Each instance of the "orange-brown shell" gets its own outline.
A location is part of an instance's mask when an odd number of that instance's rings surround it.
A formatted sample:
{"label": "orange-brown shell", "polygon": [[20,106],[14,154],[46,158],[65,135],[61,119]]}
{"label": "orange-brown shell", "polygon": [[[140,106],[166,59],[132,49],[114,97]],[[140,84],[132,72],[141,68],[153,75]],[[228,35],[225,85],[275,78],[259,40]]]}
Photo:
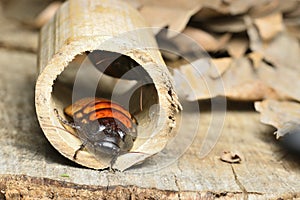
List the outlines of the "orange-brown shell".
{"label": "orange-brown shell", "polygon": [[64,111],[67,115],[71,117],[75,120],[84,120],[83,123],[87,123],[86,119],[92,121],[97,120],[103,118],[114,118],[121,122],[126,128],[131,129],[132,129],[134,125],[133,124],[134,120],[130,113],[125,109],[121,106],[109,100],[101,98],[84,98],[77,101],[73,104],[65,108]]}

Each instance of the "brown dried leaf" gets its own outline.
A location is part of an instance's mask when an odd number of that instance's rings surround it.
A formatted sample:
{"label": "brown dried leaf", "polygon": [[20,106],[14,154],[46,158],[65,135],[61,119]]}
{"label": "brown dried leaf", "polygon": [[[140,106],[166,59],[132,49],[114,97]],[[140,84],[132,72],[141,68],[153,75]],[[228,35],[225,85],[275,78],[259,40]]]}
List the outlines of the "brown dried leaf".
{"label": "brown dried leaf", "polygon": [[245,21],[247,25],[248,29],[247,29],[250,40],[250,47],[253,51],[260,52],[268,62],[272,63],[274,66],[279,67],[279,66],[293,68],[297,70],[296,65],[298,63],[300,63],[300,48],[298,40],[287,33],[283,32],[279,34],[269,42],[263,42],[259,35],[257,30],[254,26],[251,17],[245,17]]}
{"label": "brown dried leaf", "polygon": [[290,0],[286,1],[288,0],[279,0],[279,8],[282,13],[289,15],[291,12],[291,14],[298,11],[296,11],[296,10],[300,11],[300,6],[299,1]]}
{"label": "brown dried leaf", "polygon": [[[206,68],[201,68],[199,63],[199,69],[201,69],[201,76],[197,74],[193,68],[187,65],[180,68],[180,71],[184,74],[191,73],[187,75],[192,82],[193,89],[195,95],[189,98],[194,100],[214,97],[220,95],[224,95],[229,98],[240,100],[255,100],[268,98],[285,99],[294,99],[300,101],[300,83],[298,80],[300,76],[300,69],[296,63],[300,63],[300,52],[299,41],[285,32],[280,33],[277,36],[267,43],[262,41],[257,30],[253,24],[252,19],[246,17],[245,21],[248,27],[248,33],[251,40],[251,48],[253,52],[247,56],[250,59],[243,58],[234,60],[231,65],[223,70],[220,77],[216,75],[218,72],[212,74],[210,64],[206,64]],[[224,84],[224,89],[222,90],[219,84],[222,80]],[[204,61],[196,61],[196,67],[198,62],[205,66]],[[184,67],[189,68],[186,72]],[[291,82],[293,83],[293,87],[290,86]]]}
{"label": "brown dried leaf", "polygon": [[275,133],[277,138],[281,137],[287,134],[292,132],[295,129],[300,126],[300,104],[295,102],[282,101],[284,102],[273,100],[266,100],[264,101],[255,103],[255,109],[259,112],[261,113],[261,122],[271,125],[277,128],[278,129]]}
{"label": "brown dried leaf", "polygon": [[292,25],[286,24],[287,30],[290,35],[291,33],[291,35],[299,40],[300,40],[300,24],[298,25]]}
{"label": "brown dried leaf", "polygon": [[252,52],[249,54],[247,54],[247,56],[251,61],[254,68],[258,68],[260,66],[263,59],[263,55],[261,53],[257,52]]}
{"label": "brown dried leaf", "polygon": [[269,98],[282,98],[280,94],[275,91],[269,86],[263,83],[257,76],[253,68],[249,59],[243,58],[235,59],[232,64],[228,71],[221,77],[224,83],[225,89],[225,93],[228,98],[239,100],[251,100]]}
{"label": "brown dried leaf", "polygon": [[217,95],[219,93],[223,94],[223,92],[221,91],[214,91],[217,89],[212,89],[213,94],[212,92],[211,94],[209,88],[207,88],[207,83],[212,81],[210,77],[207,77],[207,72],[210,67],[210,63],[208,59],[203,58],[195,61],[190,64],[183,65],[178,68],[174,69],[173,77],[174,79],[175,85],[178,85],[177,90],[179,95],[183,96],[184,98],[188,100],[193,101],[200,99],[207,99]]}
{"label": "brown dried leaf", "polygon": [[[217,78],[223,75],[225,72],[230,66],[232,62],[232,58],[228,57],[224,57],[226,58],[212,59],[211,60],[211,64],[215,66],[217,70],[211,70],[210,69],[209,75],[213,78]],[[212,67],[210,68],[212,69]]]}
{"label": "brown dried leaf", "polygon": [[230,9],[229,9],[231,14],[233,15],[242,14],[246,13],[251,7],[257,6],[261,6],[269,2],[271,0],[234,0],[230,5]]}
{"label": "brown dried leaf", "polygon": [[[191,16],[201,9],[201,5],[200,5],[199,1],[195,1],[191,0],[187,1],[171,1],[145,0],[141,1],[141,5],[139,9],[140,12],[146,20],[150,25],[152,27],[162,28],[168,26],[168,28],[176,32],[181,32],[186,26]],[[174,36],[175,32],[170,32],[167,36]]]}
{"label": "brown dried leaf", "polygon": [[[230,67],[227,66],[223,68],[226,71],[222,71],[221,75],[218,74],[219,72],[212,63],[212,61],[208,59],[200,59],[190,64],[181,66],[179,69],[174,70],[178,72],[174,74],[174,79],[177,85],[183,85],[179,93],[183,94],[189,100],[205,99],[215,97],[220,95],[225,96],[231,99],[240,100],[258,100],[268,98],[275,98],[279,99],[286,98],[260,80],[254,70],[249,59],[245,58],[240,58],[231,61]],[[188,80],[190,85],[186,87],[179,79],[183,76]],[[179,76],[175,74],[181,74]]]}
{"label": "brown dried leaf", "polygon": [[[249,15],[254,18],[256,17],[260,17],[264,16],[269,15],[269,14],[279,10],[282,6],[280,4],[280,0],[272,0],[274,1],[270,1],[265,4],[260,4],[251,8],[248,12]],[[286,4],[288,4],[287,2],[286,0]]]}
{"label": "brown dried leaf", "polygon": [[248,14],[252,17],[259,17],[266,16],[272,13],[276,12],[280,12],[284,14],[285,16],[294,11],[299,5],[300,4],[296,1],[292,0],[274,0],[270,1],[265,3],[266,4],[261,4],[253,7],[249,10]]}
{"label": "brown dried leaf", "polygon": [[[260,67],[257,70],[257,74],[263,83],[271,87],[283,96],[300,101],[300,91],[298,88],[300,87],[300,83],[299,79],[300,75],[300,69],[298,65],[300,62],[300,48],[299,41],[295,38],[285,33],[281,33],[269,43],[269,45],[264,48],[259,49],[259,51],[269,63],[271,63],[276,67],[273,67],[263,62],[262,62]],[[293,86],[290,86],[292,82]]]}
{"label": "brown dried leaf", "polygon": [[249,43],[247,38],[243,37],[233,37],[229,42],[227,46],[227,50],[230,56],[232,56],[234,58],[238,58],[243,56],[247,50],[249,46]]}
{"label": "brown dried leaf", "polygon": [[225,32],[236,33],[242,32],[246,30],[246,26],[244,21],[242,18],[238,17],[231,18],[233,17],[228,18],[224,17],[226,18],[220,18],[203,21],[201,24],[203,24],[203,27],[207,27],[206,28],[215,32],[219,32],[221,33]]}
{"label": "brown dried leaf", "polygon": [[[220,95],[224,95],[229,98],[240,100],[255,100],[267,98],[287,99],[285,98],[300,100],[300,92],[296,89],[300,87],[297,77],[300,77],[299,73],[300,69],[296,69],[296,64],[300,62],[300,54],[299,41],[294,37],[284,32],[284,23],[282,11],[293,20],[297,19],[297,7],[294,2],[290,2],[283,6],[281,0],[270,1],[230,0],[201,0],[202,9],[191,19],[195,26],[199,23],[199,27],[205,28],[205,30],[198,28],[187,27],[183,32],[194,40],[208,51],[216,51],[224,49],[225,44],[231,58],[213,59],[212,60],[204,59],[197,60],[192,64],[197,66],[196,69],[189,64],[176,69],[185,76],[190,81],[194,94],[188,94],[188,90],[184,91],[189,100],[193,100],[214,97]],[[241,32],[247,30],[250,42],[239,34],[230,35],[230,39],[228,43],[229,36],[225,34],[220,36],[215,33],[234,32]],[[191,51],[190,45],[175,40],[177,47],[183,52]],[[164,8],[167,3],[160,3],[165,5],[164,6],[154,3],[148,6]],[[253,51],[244,58],[243,57],[248,48],[248,44]],[[235,16],[231,15],[240,13],[248,12],[243,19],[242,15]],[[296,87],[290,87],[290,82],[294,83]],[[162,23],[167,20],[158,20],[158,23]],[[180,5],[174,2],[176,8]],[[224,88],[221,85],[223,80]],[[204,17],[205,21],[199,17]]]}
{"label": "brown dried leaf", "polygon": [[206,7],[212,8],[220,12],[228,14],[235,15],[246,13],[249,9],[255,6],[261,6],[269,2],[271,0],[212,0],[202,0],[203,5]]}
{"label": "brown dried leaf", "polygon": [[284,14],[284,23],[286,27],[288,32],[295,37],[299,39],[300,37],[300,19],[299,21],[300,15],[300,3],[298,3],[298,5],[293,8],[295,8],[292,12]]}
{"label": "brown dried leaf", "polygon": [[[193,39],[202,47],[207,51],[217,51],[221,49],[226,45],[229,40],[231,36],[231,34],[226,34],[219,36],[211,34],[200,29],[193,28],[191,27],[187,27],[182,33]],[[181,44],[177,46],[181,46],[185,44]]]}
{"label": "brown dried leaf", "polygon": [[254,19],[254,22],[258,29],[261,37],[263,40],[268,41],[272,39],[279,33],[283,31],[283,23],[282,14],[278,12],[266,16]]}
{"label": "brown dried leaf", "polygon": [[236,151],[224,151],[220,157],[221,160],[228,163],[239,163],[243,160],[244,160],[242,155],[240,155],[242,154]]}
{"label": "brown dried leaf", "polygon": [[282,66],[275,68],[269,65],[264,62],[262,62],[260,66],[257,68],[256,73],[260,80],[266,85],[274,89],[278,93],[286,98],[300,101],[300,83],[299,79],[300,75],[300,70],[293,69],[287,68],[289,67]]}
{"label": "brown dried leaf", "polygon": [[285,32],[284,32],[280,34],[271,42],[269,44],[266,48],[262,49],[263,54],[266,60],[271,63],[277,67],[287,68],[286,67],[299,71],[300,69],[298,65],[300,62],[300,45],[298,40]]}
{"label": "brown dried leaf", "polygon": [[200,0],[202,5],[204,6],[202,7],[206,7],[217,11],[218,12],[224,13],[228,13],[228,10],[226,5],[224,4],[223,4],[222,0]]}
{"label": "brown dried leaf", "polygon": [[211,19],[223,17],[224,15],[224,14],[217,11],[213,9],[206,7],[204,7],[201,9],[196,13],[195,13],[191,19],[191,22],[197,22],[195,23],[200,22],[205,22]]}
{"label": "brown dried leaf", "polygon": [[258,31],[254,25],[252,18],[249,16],[245,16],[244,19],[244,21],[246,25],[247,29],[247,33],[249,37],[250,43],[250,49],[253,51],[258,51],[263,48],[263,44],[259,34]]}

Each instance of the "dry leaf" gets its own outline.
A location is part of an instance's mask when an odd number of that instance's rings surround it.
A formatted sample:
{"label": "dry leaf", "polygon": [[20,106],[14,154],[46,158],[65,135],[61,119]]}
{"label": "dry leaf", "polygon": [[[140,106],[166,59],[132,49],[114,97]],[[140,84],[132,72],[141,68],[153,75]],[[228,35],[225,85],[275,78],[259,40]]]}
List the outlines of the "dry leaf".
{"label": "dry leaf", "polygon": [[[275,37],[268,45],[263,48],[257,49],[264,57],[264,59],[271,63],[274,67],[263,62],[260,64],[264,67],[259,67],[257,70],[257,74],[262,81],[267,85],[271,87],[283,96],[300,101],[300,91],[298,88],[300,87],[300,83],[299,79],[300,75],[300,70],[299,66],[300,60],[300,48],[299,41],[295,38],[284,32]],[[293,84],[291,87],[291,83]]]}
{"label": "dry leaf", "polygon": [[[201,0],[202,9],[196,13],[191,20],[191,27],[186,27],[183,33],[192,38],[206,50],[210,52],[220,51],[224,49],[224,44],[230,57],[211,59],[206,58],[197,60],[192,63],[176,68],[177,72],[183,76],[189,81],[190,85],[182,86],[187,88],[182,90],[188,100],[192,100],[210,98],[220,95],[224,95],[229,98],[239,100],[256,100],[268,98],[283,99],[291,99],[300,100],[300,91],[297,90],[300,86],[298,79],[300,77],[298,63],[300,63],[300,55],[299,40],[286,32],[284,23],[289,22],[288,31],[293,32],[298,38],[300,9],[299,3],[289,1],[285,3],[281,0],[254,0]],[[180,52],[184,53],[192,51],[191,45],[175,37],[174,43]],[[242,33],[246,30],[249,38],[243,36]],[[252,52],[245,55],[249,46]],[[289,86],[292,81],[295,87]],[[227,32],[236,34],[226,35]],[[156,2],[150,5],[157,6]],[[214,56],[219,57],[215,54],[210,55]],[[161,23],[166,20],[160,20]],[[158,6],[161,8],[165,6]]]}
{"label": "dry leaf", "polygon": [[263,44],[259,34],[255,26],[251,17],[247,15],[248,16],[244,16],[244,21],[246,25],[247,29],[247,33],[249,38],[250,44],[250,49],[253,51],[258,51],[262,49],[263,48]]}
{"label": "dry leaf", "polygon": [[247,25],[248,29],[247,31],[250,39],[250,47],[253,51],[260,52],[268,62],[272,63],[273,65],[277,67],[279,66],[293,68],[297,70],[299,68],[295,68],[295,64],[300,63],[300,48],[298,40],[287,33],[283,32],[279,34],[272,40],[265,44],[261,39],[258,32],[254,26],[251,17],[245,17],[245,21]]}
{"label": "dry leaf", "polygon": [[261,53],[257,52],[254,52],[247,54],[247,56],[251,61],[254,68],[258,68],[261,64],[261,63],[263,60],[263,55]]}
{"label": "dry leaf", "polygon": [[[221,49],[226,45],[229,40],[231,36],[230,34],[225,34],[221,36],[214,35],[197,28],[187,27],[182,33],[193,39],[202,47],[207,51],[217,51]],[[184,45],[184,43],[182,44],[178,44],[178,46],[180,46]],[[191,47],[186,47],[189,48]]]}
{"label": "dry leaf", "polygon": [[223,4],[222,0],[200,0],[202,5],[204,6],[202,7],[206,7],[217,11],[218,12],[223,13],[225,13],[223,14],[228,13],[228,9],[226,4]]}
{"label": "dry leaf", "polygon": [[175,36],[176,32],[181,32],[186,26],[191,16],[201,9],[201,4],[197,1],[190,0],[188,1],[174,1],[142,0],[139,9],[139,11],[149,24],[152,27],[162,28],[166,26],[174,32],[167,33],[169,37]]}
{"label": "dry leaf", "polygon": [[300,62],[300,45],[298,40],[285,32],[283,32],[276,37],[266,48],[261,51],[263,53],[266,60],[274,65],[274,66],[279,67],[285,68],[287,67],[297,71],[300,70],[298,66]]}
{"label": "dry leaf", "polygon": [[246,26],[244,20],[240,17],[220,17],[220,18],[208,20],[201,22],[202,25],[209,30],[216,32],[220,32],[221,33],[225,32],[236,33],[242,32],[246,30]]}
{"label": "dry leaf", "polygon": [[292,14],[296,12],[298,11],[296,10],[300,11],[300,6],[299,1],[291,0],[279,0],[279,8],[283,14],[288,14],[286,15]]}
{"label": "dry leaf", "polygon": [[300,40],[300,22],[299,25],[295,25],[291,24],[292,25],[286,24],[286,25],[288,33],[299,40]]}
{"label": "dry leaf", "polygon": [[221,13],[216,10],[212,9],[208,7],[202,7],[196,14],[195,13],[191,19],[191,22],[203,22],[207,21],[211,19],[214,19],[219,18],[224,16],[225,15]]}
{"label": "dry leaf", "polygon": [[[251,8],[248,12],[249,15],[253,18],[265,16],[270,14],[271,13],[278,11],[279,11],[280,7],[283,7],[281,6],[280,5],[280,0],[273,0],[263,4],[258,4],[258,5]],[[286,0],[285,0],[286,4],[288,4]]]}
{"label": "dry leaf", "polygon": [[206,7],[212,8],[220,12],[228,14],[235,15],[242,14],[246,12],[251,8],[255,6],[260,6],[265,4],[269,2],[271,0],[212,0],[202,0],[203,5]]}
{"label": "dry leaf", "polygon": [[[260,80],[253,68],[249,59],[245,58],[239,58],[232,61],[229,68],[226,64],[220,76],[216,76],[218,71],[209,59],[200,59],[190,64],[181,66],[181,67],[175,70],[174,79],[176,84],[181,86],[179,93],[184,94],[183,96],[188,100],[206,99],[218,96],[225,96],[231,99],[240,100],[256,100],[268,98],[274,98],[281,99],[285,97],[278,93],[268,85]],[[187,84],[182,81],[182,76],[187,80],[189,84]]]}
{"label": "dry leaf", "polygon": [[[296,1],[291,1],[295,3],[293,4],[292,4],[290,9],[289,11],[284,13],[284,23],[287,28],[287,31],[299,40],[300,38],[300,19],[299,21],[300,15],[300,3]],[[282,4],[284,4],[283,1]],[[280,0],[282,1],[284,0]]]}
{"label": "dry leaf", "polygon": [[236,151],[224,151],[221,156],[220,159],[225,162],[230,163],[240,163],[243,159],[241,155],[242,154]]}
{"label": "dry leaf", "polygon": [[280,94],[275,91],[269,86],[263,83],[257,76],[253,68],[249,59],[243,58],[234,60],[231,66],[224,74],[221,78],[224,83],[225,93],[228,98],[239,100],[251,100],[269,98],[282,98]]}
{"label": "dry leaf", "polygon": [[268,41],[272,39],[279,33],[283,31],[283,23],[282,14],[278,12],[263,17],[254,19],[254,22],[258,29],[261,37],[263,40]]}
{"label": "dry leaf", "polygon": [[[269,65],[264,62],[262,62],[260,66],[257,68],[256,73],[260,80],[266,85],[274,89],[278,93],[288,99],[292,99],[300,101],[300,83],[299,79],[300,75],[300,71],[298,70],[287,68],[289,67],[282,66],[275,68]],[[295,67],[297,67],[296,64]]]}
{"label": "dry leaf", "polygon": [[250,16],[254,18],[261,17],[269,15],[273,13],[278,13],[278,12],[283,14],[285,18],[297,18],[296,21],[299,21],[297,17],[299,17],[300,11],[300,6],[299,1],[293,0],[272,0],[274,1],[269,1],[268,3],[256,6],[250,9],[250,10],[248,13]]}
{"label": "dry leaf", "polygon": [[[208,72],[211,77],[213,78],[217,78],[223,75],[225,72],[230,66],[232,62],[232,58],[228,57],[224,57],[226,58],[212,59],[211,60],[211,64],[215,66],[216,68],[216,70],[212,70],[209,72]],[[212,66],[211,69],[213,68]]]}
{"label": "dry leaf", "polygon": [[251,7],[264,5],[265,4],[269,2],[271,0],[234,0],[230,5],[230,9],[229,9],[231,14],[234,15],[242,14],[247,12]]}
{"label": "dry leaf", "polygon": [[248,39],[244,37],[233,37],[229,42],[227,46],[227,50],[230,56],[232,56],[234,58],[238,58],[243,56],[247,50],[249,46]]}
{"label": "dry leaf", "polygon": [[293,130],[298,129],[300,125],[300,104],[295,102],[283,101],[270,100],[266,100],[264,101],[255,103],[255,109],[259,112],[261,113],[261,121],[266,124],[272,125],[278,129],[275,133],[277,138],[284,136],[286,134],[293,132]]}

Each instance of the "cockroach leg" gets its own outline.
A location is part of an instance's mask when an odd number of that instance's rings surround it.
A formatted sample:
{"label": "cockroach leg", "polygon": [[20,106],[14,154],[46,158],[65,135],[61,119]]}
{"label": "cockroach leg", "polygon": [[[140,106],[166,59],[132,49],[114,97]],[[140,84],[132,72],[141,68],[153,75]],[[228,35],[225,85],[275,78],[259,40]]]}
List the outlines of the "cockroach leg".
{"label": "cockroach leg", "polygon": [[77,159],[77,155],[79,151],[81,151],[85,148],[86,144],[86,142],[85,142],[80,145],[80,149],[79,147],[75,152],[73,156],[73,159],[76,160]]}
{"label": "cockroach leg", "polygon": [[62,121],[60,122],[68,126],[69,126],[74,129],[79,130],[80,128],[81,127],[77,125],[73,122],[70,122],[62,118],[59,114],[57,109],[55,107],[54,111],[56,115],[56,117],[60,120],[58,121]]}
{"label": "cockroach leg", "polygon": [[118,157],[121,153],[121,151],[118,151],[118,152],[114,154],[110,162],[110,164],[109,171],[114,172],[116,171],[113,169],[113,165],[114,165]]}

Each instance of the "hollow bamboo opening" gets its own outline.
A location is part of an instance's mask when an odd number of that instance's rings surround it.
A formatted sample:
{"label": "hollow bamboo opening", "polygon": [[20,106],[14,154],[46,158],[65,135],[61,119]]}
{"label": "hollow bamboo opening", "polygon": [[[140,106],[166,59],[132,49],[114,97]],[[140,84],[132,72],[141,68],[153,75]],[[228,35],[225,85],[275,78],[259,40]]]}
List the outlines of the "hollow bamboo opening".
{"label": "hollow bamboo opening", "polygon": [[[51,94],[51,100],[53,103],[53,109],[57,109],[60,114],[65,120],[71,120],[64,115],[63,109],[80,99],[88,97],[95,97],[108,99],[119,104],[131,113],[137,119],[137,137],[134,142],[134,145],[131,151],[135,151],[136,147],[142,145],[145,141],[155,130],[158,120],[158,116],[154,114],[159,112],[159,101],[157,91],[148,73],[142,68],[130,57],[117,53],[106,51],[96,51],[97,54],[103,54],[104,56],[99,55],[102,60],[107,60],[113,57],[108,63],[103,63],[101,69],[94,64],[89,57],[94,52],[88,52],[76,56],[68,65],[62,73],[58,75],[53,85],[53,91]],[[56,124],[62,129],[66,128],[66,131],[59,131],[60,137],[71,147],[75,149],[74,154],[78,145],[83,144],[76,135],[76,131],[66,126],[62,126],[57,118]],[[121,58],[123,61],[124,59],[136,64],[131,69],[123,70],[121,69],[123,63],[115,63],[115,61]],[[92,156],[87,151],[78,153],[77,159],[79,164],[88,165],[85,163],[81,163],[81,160],[92,159]],[[104,165],[109,165],[108,160],[104,160]],[[113,67],[118,68],[114,71],[118,73],[113,74]],[[139,69],[135,71],[135,67]],[[99,160],[96,155],[96,160]],[[69,155],[68,157],[73,160]]]}

